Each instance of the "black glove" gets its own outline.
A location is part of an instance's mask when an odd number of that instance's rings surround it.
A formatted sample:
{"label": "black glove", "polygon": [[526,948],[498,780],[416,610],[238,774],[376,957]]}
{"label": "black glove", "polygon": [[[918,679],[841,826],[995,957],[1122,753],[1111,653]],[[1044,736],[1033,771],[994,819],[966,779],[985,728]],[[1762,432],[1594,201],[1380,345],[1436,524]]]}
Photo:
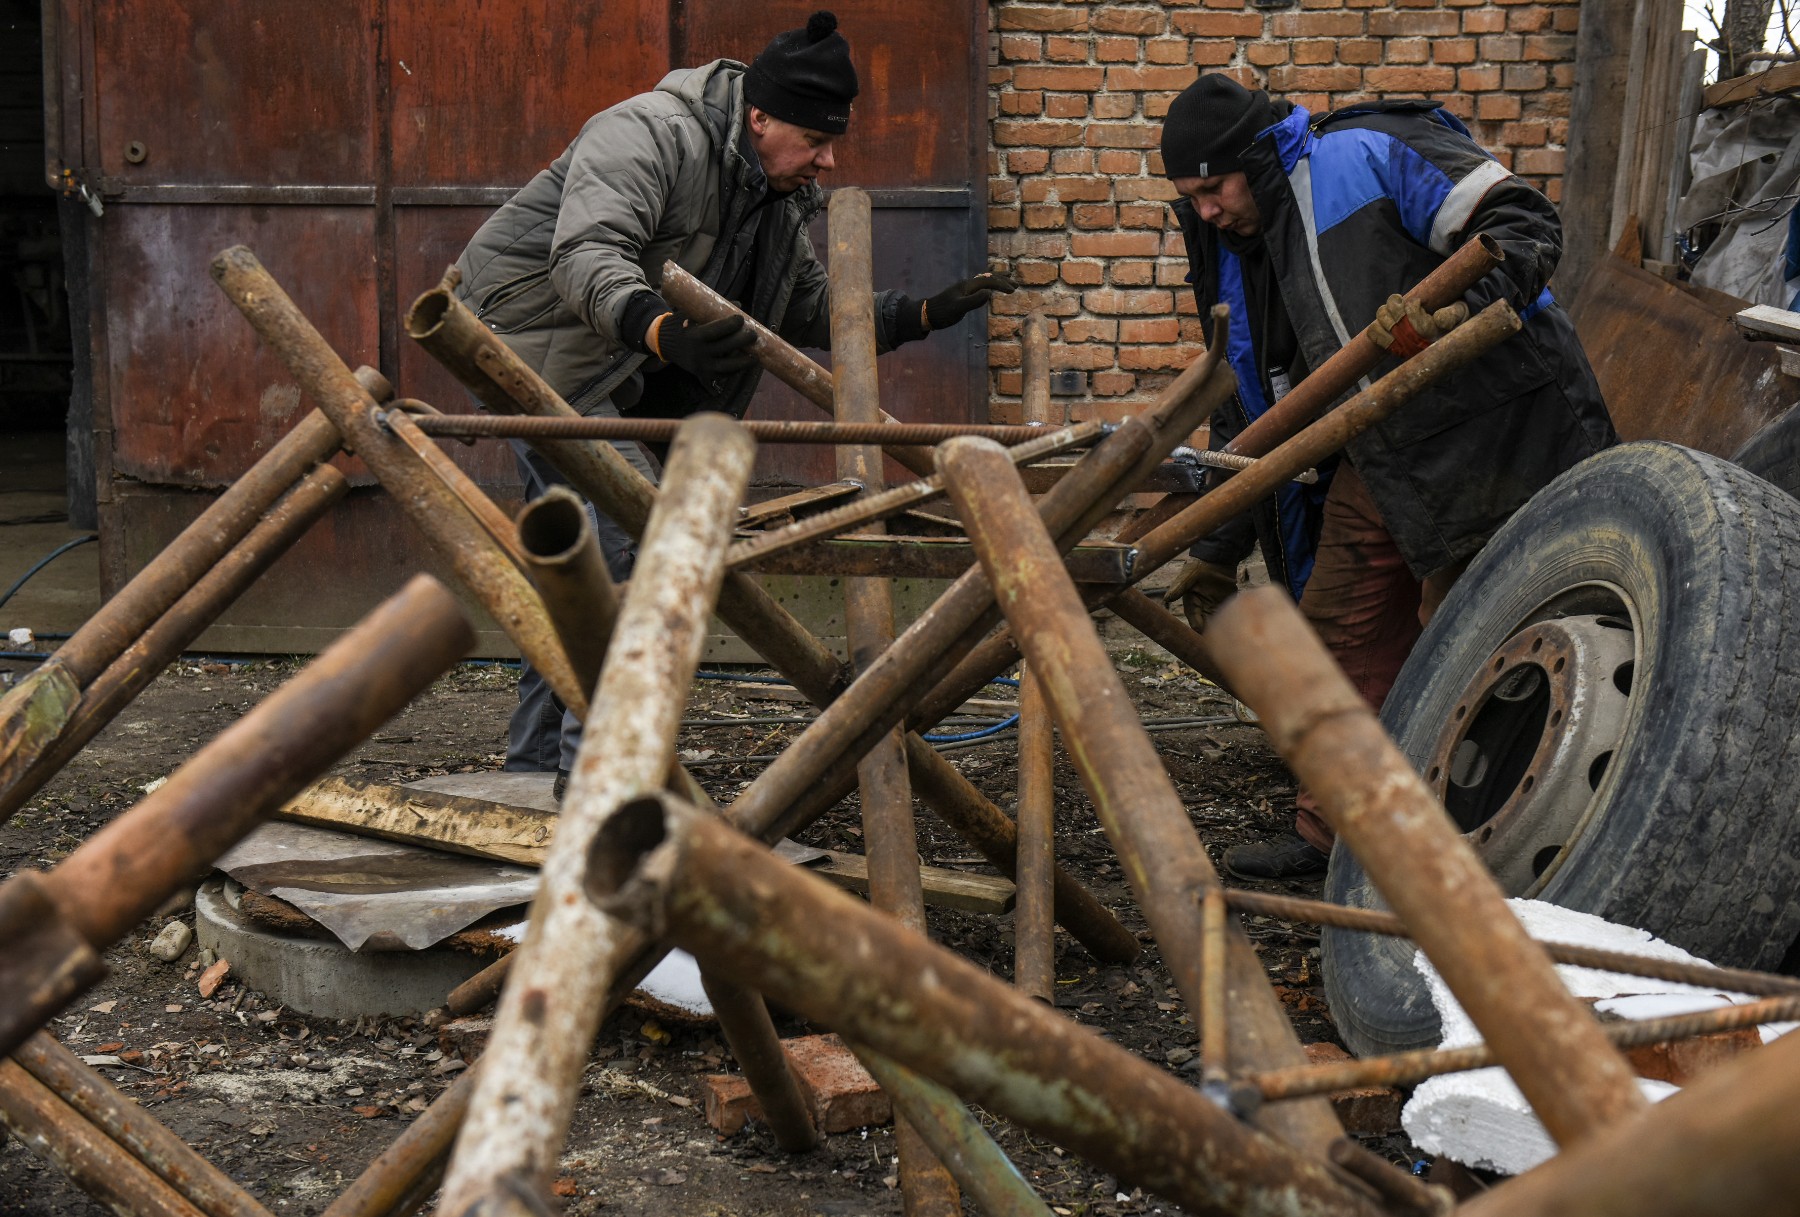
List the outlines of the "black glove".
{"label": "black glove", "polygon": [[746,327],[742,315],[731,315],[711,322],[695,323],[671,311],[651,326],[646,337],[650,350],[666,362],[690,372],[704,384],[710,385],[722,377],[744,371],[756,365],[757,359],[748,349],[755,343],[755,335]]}
{"label": "black glove", "polygon": [[955,284],[934,295],[924,302],[920,319],[926,331],[946,328],[961,320],[967,314],[987,304],[995,293],[1010,293],[1017,290],[1017,284],[1009,275],[988,271]]}

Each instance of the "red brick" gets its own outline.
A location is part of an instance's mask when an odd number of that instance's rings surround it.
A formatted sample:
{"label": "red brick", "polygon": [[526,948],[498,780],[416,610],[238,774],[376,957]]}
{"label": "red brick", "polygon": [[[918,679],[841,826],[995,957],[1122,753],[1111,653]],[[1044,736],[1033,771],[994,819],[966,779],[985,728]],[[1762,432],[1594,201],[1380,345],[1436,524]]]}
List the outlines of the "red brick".
{"label": "red brick", "polygon": [[1293,63],[1299,65],[1311,65],[1332,63],[1336,57],[1337,44],[1330,40],[1302,40],[1289,43]]}
{"label": "red brick", "polygon": [[1191,44],[1191,59],[1195,66],[1222,67],[1230,63],[1236,56],[1237,44],[1234,40],[1224,39],[1198,39]]}
{"label": "red brick", "polygon": [[1067,208],[1062,205],[1032,205],[1024,207],[1024,224],[1029,229],[1065,228],[1067,221]]}
{"label": "red brick", "polygon": [[[998,371],[994,376],[994,387],[996,392],[1016,396],[1022,392],[1022,373],[1015,371]],[[1019,420],[1016,404],[1011,418],[1015,421]]]}
{"label": "red brick", "polygon": [[1078,233],[1071,236],[1071,254],[1076,257],[1102,258],[1132,256],[1154,256],[1160,248],[1160,234],[1145,232],[1132,233],[1114,232],[1110,233]]}
{"label": "red brick", "polygon": [[[1172,202],[1178,195],[1173,185],[1167,178],[1162,177],[1159,170],[1156,176],[1118,180],[1114,182],[1115,197],[1120,201],[1152,200],[1162,202]],[[1115,155],[1139,155],[1135,153],[1121,153],[1101,152],[1101,171],[1106,172],[1106,158]]]}
{"label": "red brick", "polygon": [[[1145,94],[1144,105],[1144,117],[1148,120],[1159,120],[1165,118],[1173,101],[1177,94],[1171,93]],[[1160,164],[1156,168],[1160,173]]]}
{"label": "red brick", "polygon": [[1565,145],[1569,142],[1569,120],[1565,118],[1550,119],[1547,124],[1547,135],[1550,142]]}
{"label": "red brick", "polygon": [[1384,93],[1441,91],[1455,88],[1456,70],[1445,67],[1381,67],[1368,69],[1364,77],[1369,87]]}
{"label": "red brick", "polygon": [[1277,38],[1331,37],[1357,36],[1364,32],[1364,19],[1361,14],[1345,12],[1278,13],[1273,19],[1271,33]]}
{"label": "red brick", "polygon": [[[1385,1087],[1366,1087],[1332,1093],[1330,1097],[1336,1112],[1347,1133],[1377,1136],[1389,1134],[1399,1128],[1401,1097],[1397,1089]],[[1309,1064],[1335,1063],[1349,1059],[1349,1054],[1334,1044],[1315,1043],[1304,1045]]]}
{"label": "red brick", "polygon": [[836,1035],[817,1035],[782,1041],[807,1094],[817,1126],[823,1132],[835,1134],[866,1126],[884,1124],[892,1118],[890,1100]]}
{"label": "red brick", "polygon": [[1184,64],[1190,61],[1191,51],[1187,39],[1174,38],[1170,39],[1150,39],[1144,45],[1144,54],[1147,62],[1158,64]]}
{"label": "red brick", "polygon": [[1118,366],[1123,369],[1141,371],[1168,370],[1180,370],[1193,360],[1193,352],[1176,345],[1161,346],[1141,346],[1131,347],[1121,346],[1118,350]]}
{"label": "red brick", "polygon": [[1136,387],[1137,379],[1133,374],[1121,372],[1095,372],[1091,378],[1091,392],[1096,397],[1121,397],[1131,394]]}
{"label": "red brick", "polygon": [[1050,36],[1045,39],[1044,58],[1049,61],[1063,63],[1083,63],[1088,59],[1090,46],[1087,38],[1075,38],[1064,36]]}
{"label": "red brick", "polygon": [[1501,131],[1500,142],[1515,147],[1532,147],[1545,145],[1548,138],[1548,126],[1542,122],[1514,122],[1505,124]]}
{"label": "red brick", "polygon": [[1141,49],[1138,39],[1126,37],[1111,37],[1097,39],[1094,44],[1094,57],[1098,62],[1113,63],[1137,63],[1141,57]]}
{"label": "red brick", "polygon": [[1283,94],[1304,90],[1339,91],[1358,87],[1362,82],[1363,74],[1361,69],[1354,67],[1289,67],[1276,67],[1269,72],[1271,89]]}
{"label": "red brick", "polygon": [[1338,58],[1343,64],[1370,65],[1381,63],[1383,41],[1375,39],[1350,39],[1338,43]]}
{"label": "red brick", "polygon": [[1064,261],[1060,267],[1060,275],[1063,282],[1076,286],[1099,286],[1104,280],[1104,265],[1098,262]]}
{"label": "red brick", "polygon": [[1575,8],[1560,8],[1553,14],[1553,28],[1559,33],[1574,33],[1578,30],[1580,17],[1579,10]]}
{"label": "red brick", "polygon": [[1106,33],[1145,36],[1162,33],[1167,27],[1167,17],[1161,9],[1144,7],[1126,7],[1108,4],[1097,8],[1092,17],[1092,29]]}
{"label": "red brick", "polygon": [[1518,97],[1501,94],[1489,94],[1477,97],[1477,115],[1482,121],[1509,120],[1518,118],[1522,110],[1522,105]]}
{"label": "red brick", "polygon": [[990,367],[1007,368],[1022,366],[1022,352],[1020,344],[1016,342],[990,342],[988,350],[988,359]]}
{"label": "red brick", "polygon": [[1106,87],[1111,90],[1143,91],[1148,90],[1160,90],[1181,91],[1194,81],[1196,73],[1184,66],[1151,66],[1130,68],[1116,67],[1106,69]]}
{"label": "red brick", "polygon": [[1021,212],[1017,205],[989,207],[987,211],[987,224],[989,228],[1002,230],[1016,228],[1020,222]]}
{"label": "red brick", "polygon": [[1289,45],[1284,43],[1253,42],[1245,48],[1247,61],[1261,68],[1288,62],[1290,53]]}
{"label": "red brick", "polygon": [[1021,66],[1014,70],[1013,88],[1018,89],[1040,89],[1064,91],[1091,91],[1100,87],[1106,69],[1094,67],[1048,66]]}
{"label": "red brick", "polygon": [[1479,38],[1478,51],[1481,58],[1486,61],[1503,63],[1520,61],[1523,57],[1524,49],[1524,39],[1516,35],[1495,35]]}
{"label": "red brick", "polygon": [[1072,220],[1076,228],[1088,230],[1117,227],[1117,210],[1112,204],[1085,203],[1074,206],[1072,210]]}
{"label": "red brick", "polygon": [[1085,31],[1088,27],[1088,14],[1085,8],[1074,6],[1039,7],[1035,6],[1009,6],[997,8],[997,27],[1000,31],[1025,30],[1056,31]]}
{"label": "red brick", "polygon": [[1461,32],[1465,34],[1488,34],[1504,32],[1506,25],[1506,13],[1496,10],[1465,11],[1461,18]]}
{"label": "red brick", "polygon": [[1084,318],[1076,318],[1063,323],[1061,336],[1065,342],[1074,343],[1096,342],[1113,343],[1118,340],[1120,323],[1116,321]]}
{"label": "red brick", "polygon": [[1081,142],[1083,125],[1071,122],[1040,122],[999,120],[993,124],[995,143],[1002,146],[1074,146]]}
{"label": "red brick", "polygon": [[1112,262],[1107,279],[1111,285],[1117,287],[1146,287],[1154,284],[1154,263],[1148,260],[1138,259],[1123,259]]}
{"label": "red brick", "polygon": [[1385,61],[1390,64],[1425,64],[1430,56],[1430,44],[1424,39],[1393,39],[1386,44]]}
{"label": "red brick", "polygon": [[1553,18],[1550,9],[1536,7],[1514,9],[1505,15],[1508,30],[1517,33],[1540,33],[1550,27]]}
{"label": "red brick", "polygon": [[1179,322],[1172,318],[1149,320],[1133,320],[1119,323],[1119,340],[1128,343],[1173,343],[1179,340]]}
{"label": "red brick", "polygon": [[1575,58],[1575,39],[1572,35],[1542,34],[1527,36],[1525,40],[1525,59],[1533,61],[1569,62]]}
{"label": "red brick", "polygon": [[1432,37],[1451,36],[1461,32],[1461,20],[1457,14],[1446,12],[1376,12],[1368,15],[1368,33],[1373,36],[1386,37]]}
{"label": "red brick", "polygon": [[1060,149],[1053,152],[1051,167],[1053,172],[1059,175],[1079,175],[1091,177],[1094,171],[1094,153],[1085,149]]}
{"label": "red brick", "polygon": [[1445,111],[1468,123],[1474,121],[1474,99],[1466,94],[1453,93],[1438,95],[1435,99],[1439,101]]}
{"label": "red brick", "polygon": [[[1110,175],[1138,174],[1142,172],[1142,157],[1140,153],[1121,150],[1107,150],[1097,153],[1097,168],[1100,173]],[[1126,198],[1125,194],[1120,194],[1119,198]]]}
{"label": "red brick", "polygon": [[1136,108],[1136,97],[1130,93],[1116,94],[1105,92],[1093,95],[1093,117],[1100,119],[1120,119],[1132,117]]}
{"label": "red brick", "polygon": [[1018,34],[1009,34],[999,37],[1000,56],[1004,60],[1022,60],[1035,61],[1042,56],[1042,40],[1038,35]]}
{"label": "red brick", "polygon": [[1189,270],[1187,260],[1162,259],[1158,261],[1155,281],[1158,286],[1182,287],[1185,283]]}
{"label": "red brick", "polygon": [[1025,116],[1034,117],[1040,114],[1043,108],[1043,93],[1034,91],[1027,92],[1004,92],[997,96],[999,113],[1010,116]]}
{"label": "red brick", "polygon": [[1566,153],[1561,149],[1539,148],[1525,148],[1517,151],[1514,158],[1514,170],[1519,173],[1528,174],[1559,175],[1563,173]]}
{"label": "red brick", "polygon": [[1043,172],[1049,165],[1050,155],[1046,150],[1029,148],[1010,149],[1005,155],[1006,171],[1012,174],[1031,174]]}
{"label": "red brick", "polygon": [[1083,118],[1087,116],[1088,98],[1086,94],[1051,94],[1045,99],[1044,112],[1049,118]]}
{"label": "red brick", "polygon": [[1573,89],[1575,74],[1575,65],[1570,63],[1553,64],[1551,71],[1550,84],[1552,88],[1561,89]]}
{"label": "red brick", "polygon": [[1164,228],[1168,215],[1168,208],[1159,201],[1121,205],[1118,209],[1118,218],[1120,227],[1130,229],[1151,229],[1159,231]]}
{"label": "red brick", "polygon": [[1089,123],[1085,129],[1086,143],[1091,147],[1112,147],[1151,148],[1160,146],[1160,127],[1149,124],[1111,123]]}
{"label": "red brick", "polygon": [[1013,293],[994,297],[990,304],[990,313],[1021,316],[1036,310],[1053,317],[1067,317],[1080,313],[1080,305],[1077,297],[1046,289],[1022,289]]}
{"label": "red brick", "polygon": [[1097,344],[1067,345],[1063,344],[1051,344],[1050,353],[1052,367],[1060,369],[1098,370],[1109,369],[1115,366],[1114,348],[1109,345]]}
{"label": "red brick", "polygon": [[1013,275],[1018,282],[1027,286],[1042,286],[1055,282],[1057,278],[1058,268],[1055,264],[1041,261],[1016,261],[1013,267]]}
{"label": "red brick", "polygon": [[1474,39],[1462,38],[1436,40],[1432,44],[1432,60],[1438,64],[1457,65],[1473,63],[1477,57],[1476,43]]}
{"label": "red brick", "polygon": [[990,238],[990,253],[998,258],[1017,257],[1035,257],[1055,260],[1066,257],[1068,250],[1067,234],[1028,233],[1023,231]]}
{"label": "red brick", "polygon": [[1552,204],[1561,204],[1563,178],[1555,178],[1547,181],[1541,189]]}
{"label": "red brick", "polygon": [[1496,67],[1461,68],[1458,73],[1458,88],[1468,93],[1480,93],[1498,89],[1500,85],[1500,70]]}
{"label": "red brick", "polygon": [[1172,292],[1158,289],[1134,290],[1097,289],[1082,293],[1082,304],[1088,312],[1104,315],[1157,315],[1169,312],[1173,306]]}
{"label": "red brick", "polygon": [[753,1112],[760,1119],[763,1115],[752,1094],[748,1083],[741,1075],[707,1075],[704,1079],[705,1092],[703,1109],[708,1125],[721,1136],[732,1137],[744,1128]]}
{"label": "red brick", "polygon": [[1258,38],[1263,32],[1263,16],[1258,13],[1191,12],[1173,14],[1171,24],[1176,31],[1193,36],[1215,37]]}
{"label": "red brick", "polygon": [[1347,7],[1345,0],[1302,0],[1301,7],[1308,10],[1329,9],[1341,9]]}
{"label": "red brick", "polygon": [[1545,88],[1549,81],[1549,71],[1540,64],[1509,64],[1502,67],[1502,87],[1509,91],[1536,91]]}
{"label": "red brick", "polygon": [[991,178],[989,182],[989,202],[994,203],[1008,203],[1018,201],[1019,193],[1019,186],[1012,178]]}

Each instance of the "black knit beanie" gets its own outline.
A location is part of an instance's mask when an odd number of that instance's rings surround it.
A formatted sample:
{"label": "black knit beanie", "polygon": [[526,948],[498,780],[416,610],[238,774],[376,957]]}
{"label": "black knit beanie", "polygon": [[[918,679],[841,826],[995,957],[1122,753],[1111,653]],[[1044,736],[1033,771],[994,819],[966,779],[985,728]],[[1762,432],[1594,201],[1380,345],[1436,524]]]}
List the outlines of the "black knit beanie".
{"label": "black knit beanie", "polygon": [[832,134],[843,134],[848,128],[852,102],[858,91],[858,82],[847,41],[837,31],[837,20],[833,12],[814,12],[804,29],[789,30],[777,35],[754,60],[743,79],[746,102],[772,116],[801,127]]}
{"label": "black knit beanie", "polygon": [[1249,90],[1230,77],[1218,73],[1202,75],[1172,101],[1162,126],[1161,147],[1166,178],[1207,177],[1233,173],[1243,169],[1243,156],[1258,133],[1277,121],[1278,115],[1266,92]]}

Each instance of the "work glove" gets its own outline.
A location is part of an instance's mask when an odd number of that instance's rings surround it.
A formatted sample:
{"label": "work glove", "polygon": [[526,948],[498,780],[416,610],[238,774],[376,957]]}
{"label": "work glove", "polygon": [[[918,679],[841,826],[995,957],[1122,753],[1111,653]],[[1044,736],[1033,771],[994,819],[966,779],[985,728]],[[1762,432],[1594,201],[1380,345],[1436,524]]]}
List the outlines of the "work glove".
{"label": "work glove", "polygon": [[1191,559],[1163,596],[1167,604],[1179,599],[1189,623],[1196,632],[1203,632],[1206,621],[1225,601],[1239,591],[1236,570],[1197,559]]}
{"label": "work glove", "polygon": [[964,316],[988,303],[995,293],[1010,293],[1016,290],[1018,285],[1010,276],[995,272],[987,272],[959,282],[928,298],[921,306],[920,322],[926,331],[946,328],[961,320]]}
{"label": "work glove", "polygon": [[1369,335],[1376,344],[1402,360],[1411,358],[1426,349],[1429,345],[1467,320],[1469,313],[1468,305],[1460,301],[1429,313],[1416,301],[1394,294],[1378,310]]}
{"label": "work glove", "polygon": [[709,386],[722,377],[744,371],[756,365],[756,357],[748,350],[754,343],[756,335],[746,327],[743,315],[732,315],[710,322],[696,323],[670,311],[653,322],[646,336],[646,343],[654,354],[665,362],[682,368]]}

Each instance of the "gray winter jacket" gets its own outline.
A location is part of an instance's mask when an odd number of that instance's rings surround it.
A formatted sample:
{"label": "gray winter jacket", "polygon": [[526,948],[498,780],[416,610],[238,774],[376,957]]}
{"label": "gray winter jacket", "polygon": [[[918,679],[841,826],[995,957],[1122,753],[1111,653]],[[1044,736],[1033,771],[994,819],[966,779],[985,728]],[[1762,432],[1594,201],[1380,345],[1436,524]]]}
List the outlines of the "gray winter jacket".
{"label": "gray winter jacket", "polygon": [[[768,188],[760,164],[744,142],[743,64],[722,59],[698,68],[671,71],[652,92],[635,96],[592,117],[564,153],[486,221],[457,261],[463,277],[458,295],[577,410],[588,414],[609,399],[627,412],[641,395],[641,367],[654,358],[631,348],[620,334],[621,317],[634,294],[658,289],[663,263],[670,259],[711,286],[732,283],[753,256],[754,276],[738,302],[753,316],[797,346],[829,348],[827,274],[813,252],[806,227],[824,206],[824,193],[813,183],[757,209]],[[713,408],[741,416],[761,376],[758,367],[723,381]],[[878,346],[889,350],[897,292],[877,294]]]}

